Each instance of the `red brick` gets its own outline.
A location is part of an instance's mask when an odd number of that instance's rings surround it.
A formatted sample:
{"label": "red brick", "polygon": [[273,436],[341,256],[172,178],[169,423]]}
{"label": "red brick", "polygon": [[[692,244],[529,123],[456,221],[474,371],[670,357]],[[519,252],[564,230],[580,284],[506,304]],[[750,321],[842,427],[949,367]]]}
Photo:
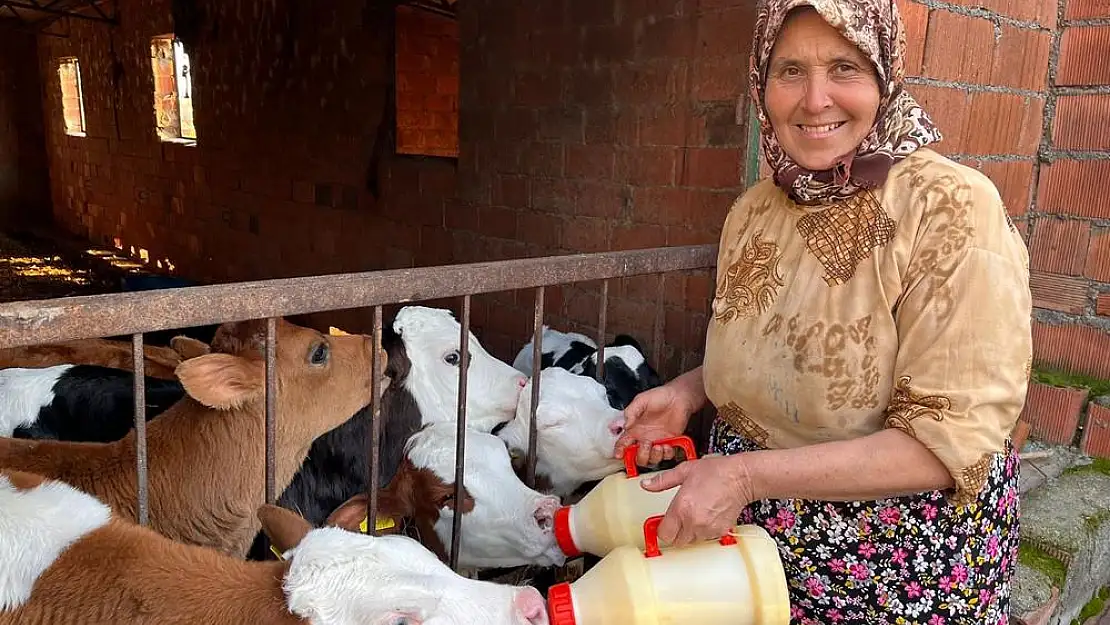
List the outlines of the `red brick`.
{"label": "red brick", "polygon": [[493,193],[492,202],[497,205],[505,207],[516,207],[521,208],[531,206],[531,181],[527,178],[521,176],[503,175],[497,175]]}
{"label": "red brick", "polygon": [[945,152],[967,153],[966,145],[969,139],[968,121],[967,117],[972,95],[957,89],[924,85],[909,85],[907,88],[923,108],[929,113],[944,135],[944,141],[937,145],[938,151]]}
{"label": "red brick", "polygon": [[[586,26],[582,29],[583,33],[582,43],[579,52],[579,62],[586,65],[596,63],[604,64],[621,62],[633,57],[635,47],[635,34],[633,29],[623,26],[604,26],[600,27]],[[593,3],[595,4],[612,6],[612,3]],[[564,41],[561,45],[566,46],[568,42]]]}
{"label": "red brick", "polygon": [[527,107],[540,107],[557,105],[562,101],[563,87],[561,73],[548,71],[525,71],[517,72],[513,84],[514,104]]}
{"label": "red brick", "polygon": [[528,241],[556,250],[561,244],[561,238],[564,218],[559,216],[528,211],[523,211],[518,214],[518,228],[520,237],[527,237]]}
{"label": "red brick", "polygon": [[1031,436],[1040,440],[1055,444],[1070,444],[1074,438],[1080,415],[1088,396],[1088,391],[1084,389],[1059,388],[1031,382],[1024,407],[1020,418],[1031,424]]}
{"label": "red brick", "polygon": [[1110,17],[1110,0],[1067,0],[1065,16],[1067,20],[1076,20],[1097,18]]}
{"label": "red brick", "polygon": [[1062,213],[1091,218],[1110,218],[1110,198],[1102,189],[1104,182],[1110,179],[1110,161],[1089,161],[1059,160],[1041,167],[1037,205],[1039,210],[1051,213]]}
{"label": "red brick", "polygon": [[678,149],[640,147],[632,149],[622,149],[617,152],[616,178],[620,181],[635,185],[667,186],[674,184]]}
{"label": "red brick", "polygon": [[625,205],[625,195],[628,191],[622,186],[614,184],[596,182],[583,182],[578,187],[575,202],[575,213],[579,215],[612,218],[620,215]]}
{"label": "red brick", "polygon": [[666,104],[677,101],[679,92],[684,88],[685,66],[676,64],[671,61],[651,61],[622,66],[615,70],[614,79],[615,97],[622,106],[635,105]]}
{"label": "red brick", "polygon": [[1087,418],[1081,443],[1081,448],[1084,453],[1093,457],[1110,458],[1110,408],[1092,403],[1089,407]]}
{"label": "red brick", "polygon": [[751,32],[754,22],[754,12],[748,7],[739,7],[704,13],[697,17],[697,33],[694,51],[694,55],[706,57],[742,57],[746,59],[749,53],[751,42],[751,36],[737,36],[738,33]]}
{"label": "red brick", "polygon": [[928,7],[913,0],[897,0],[897,5],[904,22],[907,46],[905,55],[906,63],[906,75],[916,76],[921,74],[922,70],[929,17],[930,12]]}
{"label": "red brick", "polygon": [[636,187],[632,189],[633,217],[637,222],[665,225],[679,225],[688,223],[688,215],[687,208],[689,201],[689,190],[676,187]]}
{"label": "red brick", "polygon": [[654,107],[638,115],[640,144],[658,146],[686,146],[688,128],[690,121],[690,117],[673,106]]}
{"label": "red brick", "polygon": [[1084,275],[1103,282],[1110,282],[1110,230],[1104,229],[1096,229],[1092,234],[1085,267]]}
{"label": "red brick", "polygon": [[972,94],[968,118],[974,125],[967,146],[968,154],[1006,154],[1033,155],[1037,152],[1041,138],[1044,101],[1040,99],[1009,94],[988,92]]}
{"label": "red brick", "polygon": [[[935,43],[926,46],[923,63],[923,73],[927,76],[946,80],[984,84],[988,82],[991,72],[994,47],[994,27],[991,21],[984,18],[971,17],[943,10],[931,11],[928,30],[928,40]],[[960,54],[953,54],[952,50],[959,50]]]}
{"label": "red brick", "polygon": [[[974,8],[984,8],[994,13],[1024,21],[1036,22],[1052,29],[1056,26],[1057,5],[1056,0],[951,0],[953,4]],[[1077,0],[1068,0],[1069,4]]]}
{"label": "red brick", "polygon": [[596,217],[577,216],[567,219],[563,229],[563,245],[567,248],[579,252],[588,253],[605,251],[609,249],[609,233],[611,226],[608,220]]}
{"label": "red brick", "polygon": [[1055,83],[1060,86],[1082,86],[1110,84],[1110,63],[1105,62],[1110,56],[1110,26],[1093,26],[1065,28],[1061,43],[1060,60]]}
{"label": "red brick", "polygon": [[666,245],[666,231],[664,227],[656,225],[633,224],[625,226],[614,226],[611,250],[623,250],[662,247]]}
{"label": "red brick", "polygon": [[743,184],[741,173],[743,154],[736,149],[722,148],[687,148],[686,153],[686,159],[685,166],[681,173],[679,184],[683,186],[710,188],[726,188],[737,187]]}
{"label": "red brick", "polygon": [[650,20],[646,20],[643,24],[637,46],[636,58],[644,60],[664,57],[668,58],[685,57],[689,56],[693,47],[695,32],[691,18],[687,16]]}
{"label": "red brick", "polygon": [[693,92],[693,97],[700,101],[721,101],[747,95],[747,59],[739,56],[699,58],[694,59],[691,65]]}
{"label": "red brick", "polygon": [[1089,150],[1104,150],[1110,147],[1110,126],[1107,122],[1110,118],[1110,95],[1060,96],[1057,101],[1053,132],[1053,146],[1058,149]]}
{"label": "red brick", "polygon": [[1105,355],[1110,352],[1110,333],[1096,328],[1077,324],[1057,325],[1049,325],[1034,321],[1033,326],[1034,353],[1038,362],[1061,368],[1068,371],[1085,374],[1104,379],[1110,379],[1110,360]]}
{"label": "red brick", "polygon": [[1003,23],[1001,27],[1001,36],[995,47],[991,74],[989,80],[992,85],[1005,86],[1040,91],[1044,89],[1047,78],[1049,54],[1052,36],[1049,32],[1019,28]]}
{"label": "red brick", "polygon": [[527,172],[533,175],[556,177],[564,175],[564,145],[558,144],[531,143],[523,153],[522,160]]}
{"label": "red brick", "polygon": [[587,178],[601,180],[608,180],[613,178],[616,156],[616,150],[612,146],[604,145],[567,145],[565,154],[566,162],[565,172],[568,178]]}
{"label": "red brick", "polygon": [[1005,204],[1008,212],[1012,217],[1022,216],[1028,212],[1030,206],[1031,188],[1033,177],[1033,161],[1005,161],[1003,162],[983,162],[980,168],[996,185]]}
{"label": "red brick", "polygon": [[517,210],[497,207],[478,207],[478,222],[477,227],[478,231],[487,236],[509,239],[515,238],[517,232]]}
{"label": "red brick", "polygon": [[1088,300],[1087,296],[1089,283],[1083,278],[1033,272],[1030,278],[1030,283],[1034,307],[1043,308],[1076,314],[1084,314]]}
{"label": "red brick", "polygon": [[571,214],[574,209],[576,192],[574,186],[571,182],[561,179],[537,178],[530,181],[532,189],[531,193],[532,197],[531,207],[536,211],[564,214]]}
{"label": "red brick", "polygon": [[1096,314],[1100,316],[1110,316],[1110,294],[1101,294],[1097,296],[1096,305]]}
{"label": "red brick", "polygon": [[568,104],[576,104],[586,106],[610,106],[614,101],[614,81],[612,68],[608,65],[600,66],[587,65],[575,69],[569,80],[567,100]]}
{"label": "red brick", "polygon": [[1087,253],[1090,234],[1090,224],[1084,221],[1043,218],[1037,220],[1034,225],[1030,250],[1032,270],[1074,276],[1083,275],[1084,267],[1087,261]]}

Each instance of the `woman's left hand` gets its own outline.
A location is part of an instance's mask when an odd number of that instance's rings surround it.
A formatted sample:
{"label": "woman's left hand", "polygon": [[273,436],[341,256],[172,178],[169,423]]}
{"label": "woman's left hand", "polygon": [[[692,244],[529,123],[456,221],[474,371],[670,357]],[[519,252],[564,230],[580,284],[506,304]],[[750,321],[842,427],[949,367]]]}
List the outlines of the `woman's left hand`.
{"label": "woman's left hand", "polygon": [[750,474],[742,459],[743,454],[728,456],[710,456],[682,462],[674,468],[644,480],[641,485],[648,491],[656,492],[679,486],[678,490],[658,528],[658,537],[660,541],[674,547],[680,547],[697,541],[714,540],[728,533],[736,524],[742,509],[756,499]]}

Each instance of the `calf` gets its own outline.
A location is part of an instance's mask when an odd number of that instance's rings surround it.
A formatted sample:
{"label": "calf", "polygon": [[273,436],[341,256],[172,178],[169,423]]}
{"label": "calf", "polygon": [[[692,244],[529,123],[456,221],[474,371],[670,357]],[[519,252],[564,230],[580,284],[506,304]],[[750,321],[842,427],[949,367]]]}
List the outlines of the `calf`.
{"label": "calf", "polygon": [[[127,370],[133,370],[132,343],[98,338],[76,340],[57,343],[16,347],[0,349],[0,369],[17,367],[24,368],[39,368],[65,364],[78,365],[95,365]],[[198,355],[191,352],[204,344],[185,337],[175,337],[172,348],[144,344],[144,369],[147,376],[164,379],[175,379],[174,370],[184,357],[180,350],[188,350],[189,355]]]}
{"label": "calf", "polygon": [[[611,407],[607,399],[605,387],[593,378],[575,374],[555,366],[540,372],[540,394],[536,412],[537,426],[536,480],[550,485],[550,492],[566,498],[586,482],[599,480],[622,469],[623,463],[613,457],[615,442],[623,431],[625,423],[624,412]],[[514,457],[522,457],[527,453],[530,438],[531,388],[529,383],[520,396],[515,419],[499,431],[497,436],[503,440]]]}
{"label": "calf", "polygon": [[[603,379],[610,405],[615,409],[622,410],[627,407],[635,396],[644,391],[662,385],[661,377],[646,360],[641,347],[635,339],[625,334],[618,334],[612,343],[605,347],[605,363]],[[564,333],[544,326],[541,338],[541,370],[553,367],[565,369],[575,374],[597,378],[597,343],[580,333]],[[523,347],[514,360],[514,368],[531,376],[532,346],[531,341]]]}
{"label": "calf", "polygon": [[[236,556],[244,555],[259,527],[253,512],[263,501],[265,466],[265,370],[261,355],[265,332],[264,320],[224,325],[214,336],[211,353],[181,362],[176,371],[187,395],[146,426],[149,453],[150,522],[157,531],[180,542],[210,546]],[[345,421],[371,399],[371,343],[368,336],[330,336],[280,320],[278,324],[276,364],[276,484],[279,493],[288,484],[315,438]],[[124,519],[136,518],[135,431],[113,443],[86,443],[0,439],[0,466],[31,472],[67,482],[104,500]]]}
{"label": "calf", "polygon": [[[102,366],[65,364],[42,368],[11,368],[0,370],[0,436],[7,437],[93,442],[111,442],[123,438],[134,425],[134,375],[132,371]],[[145,380],[146,420],[153,419],[184,397],[185,392],[180,382],[147,376]]]}
{"label": "calf", "polygon": [[527,487],[514,473],[506,447],[498,438],[487,433],[466,429],[463,501],[454,500],[455,471],[456,425],[448,423],[434,423],[426,426],[410,438],[405,447],[405,460],[385,492],[393,508],[410,511],[414,527],[422,542],[443,560],[447,561],[455,513],[462,514],[459,565],[467,568],[508,567],[526,565],[561,566],[566,559],[553,538],[553,516],[560,504],[559,498],[539,493]]}
{"label": "calf", "polygon": [[[389,483],[402,461],[404,442],[426,423],[455,422],[457,418],[460,326],[449,310],[407,305],[398,311],[393,322],[383,327],[382,345],[389,357],[384,371],[390,382],[381,399],[382,435],[380,445],[380,487]],[[313,524],[321,524],[330,512],[349,498],[367,490],[369,482],[369,435],[372,422],[368,406],[340,426],[315,441],[300,468],[278,500],[278,505],[297,510]],[[512,418],[525,377],[487,352],[471,331],[468,343],[470,358],[467,383],[467,424],[480,429],[489,429]],[[262,535],[258,533],[247,557],[266,560],[270,555]]]}
{"label": "calf", "polygon": [[536,589],[506,586],[462,578],[439,561],[408,537],[360,535],[336,528],[313,529],[302,517],[278,507],[262,506],[256,515],[283,553],[283,562],[249,563],[207,549],[178,543],[152,531],[116,517],[109,506],[63,482],[49,481],[37,475],[0,469],[0,546],[19,546],[0,550],[0,625],[40,625],[48,623],[79,623],[86,625],[194,624],[237,625],[248,623],[333,625],[431,623],[547,624],[543,600]]}

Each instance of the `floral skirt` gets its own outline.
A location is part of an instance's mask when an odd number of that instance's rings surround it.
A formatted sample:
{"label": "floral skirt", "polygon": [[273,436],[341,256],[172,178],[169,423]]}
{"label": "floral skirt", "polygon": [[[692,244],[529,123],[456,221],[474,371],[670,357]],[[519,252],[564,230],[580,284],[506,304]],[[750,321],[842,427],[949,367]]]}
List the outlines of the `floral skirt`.
{"label": "floral skirt", "polygon": [[[1018,455],[1007,442],[1007,454],[996,456],[977,501],[966,506],[952,506],[941,491],[875,501],[831,502],[792,499],[755,501],[743,510],[739,521],[764,527],[777,542],[790,589],[792,624],[1004,625],[1008,624],[1011,584],[1019,544]],[[718,417],[709,435],[710,452],[729,454],[760,449]]]}

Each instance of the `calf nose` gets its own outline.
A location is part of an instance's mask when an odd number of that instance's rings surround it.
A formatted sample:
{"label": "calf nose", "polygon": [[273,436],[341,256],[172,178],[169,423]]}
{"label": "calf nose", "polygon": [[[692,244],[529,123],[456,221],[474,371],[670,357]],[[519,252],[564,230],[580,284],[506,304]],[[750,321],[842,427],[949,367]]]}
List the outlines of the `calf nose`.
{"label": "calf nose", "polygon": [[551,496],[546,496],[537,501],[533,515],[540,529],[546,531],[552,531],[554,523],[554,515],[560,505],[560,501],[557,497]]}
{"label": "calf nose", "polygon": [[623,433],[626,422],[624,415],[609,422],[608,427],[610,433],[615,436],[619,436]]}
{"label": "calf nose", "polygon": [[529,378],[522,376],[518,378],[518,384],[520,388],[524,388],[527,384]]}
{"label": "calf nose", "polygon": [[520,588],[514,598],[514,605],[516,609],[530,625],[547,625],[548,621],[545,604],[542,596],[537,589],[529,586]]}

